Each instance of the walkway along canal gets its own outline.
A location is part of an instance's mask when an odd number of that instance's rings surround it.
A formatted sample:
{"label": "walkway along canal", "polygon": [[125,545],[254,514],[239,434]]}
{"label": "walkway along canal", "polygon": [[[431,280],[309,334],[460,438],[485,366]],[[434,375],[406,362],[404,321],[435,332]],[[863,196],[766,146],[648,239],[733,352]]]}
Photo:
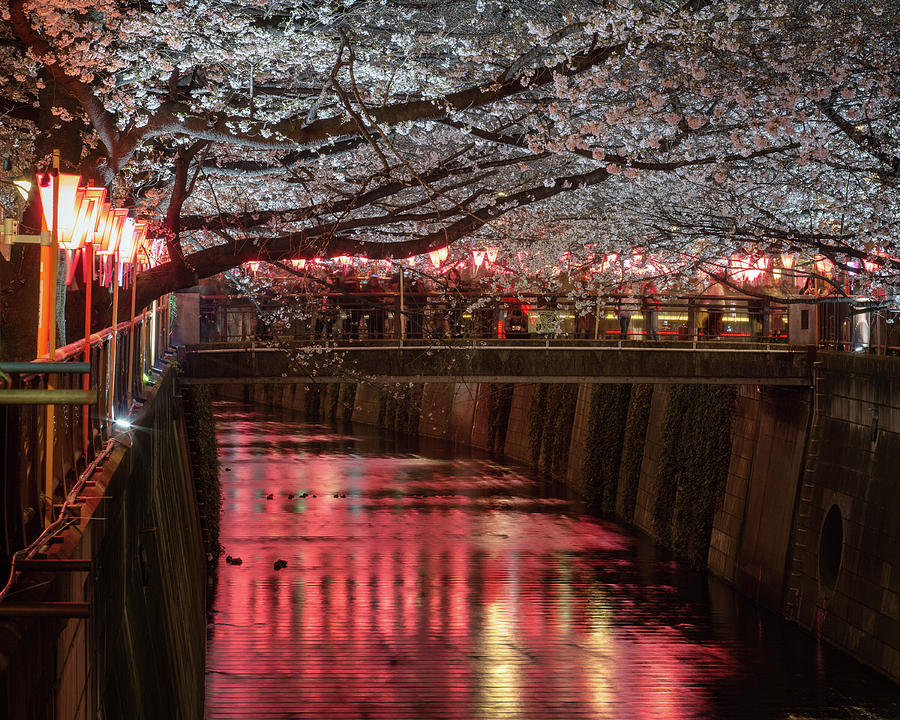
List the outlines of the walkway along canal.
{"label": "walkway along canal", "polygon": [[357,719],[498,718],[542,720],[557,718],[900,718],[900,689],[779,618],[757,608],[715,578],[691,570],[624,526],[582,514],[578,503],[524,471],[423,440],[415,453],[392,445],[369,428],[304,424],[290,412],[221,402],[216,409],[224,499],[220,539],[225,548],[218,567],[208,635],[207,718],[353,718]]}

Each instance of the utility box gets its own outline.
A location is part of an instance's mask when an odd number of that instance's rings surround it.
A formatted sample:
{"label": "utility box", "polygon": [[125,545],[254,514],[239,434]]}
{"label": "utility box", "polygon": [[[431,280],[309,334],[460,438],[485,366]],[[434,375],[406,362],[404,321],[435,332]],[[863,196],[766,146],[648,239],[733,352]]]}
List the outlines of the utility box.
{"label": "utility box", "polygon": [[791,345],[799,346],[818,345],[818,305],[811,303],[793,303],[788,305],[788,338]]}

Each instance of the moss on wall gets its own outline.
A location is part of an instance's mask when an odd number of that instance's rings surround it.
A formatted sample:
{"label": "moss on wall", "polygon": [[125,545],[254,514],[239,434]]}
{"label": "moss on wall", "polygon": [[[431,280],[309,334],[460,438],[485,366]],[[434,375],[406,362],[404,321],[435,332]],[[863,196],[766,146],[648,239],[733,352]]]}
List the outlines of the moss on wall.
{"label": "moss on wall", "polygon": [[511,408],[514,388],[514,384],[490,384],[488,390],[487,447],[490,452],[497,455],[503,455]]}
{"label": "moss on wall", "polygon": [[586,502],[589,510],[596,513],[614,513],[626,425],[631,395],[631,385],[598,384],[591,387],[583,476]]}
{"label": "moss on wall", "polygon": [[357,386],[355,383],[341,383],[339,387],[339,397],[338,401],[341,420],[347,422],[351,421],[355,405]]}
{"label": "moss on wall", "polygon": [[201,509],[201,525],[204,532],[204,541],[206,554],[214,563],[220,554],[219,533],[222,504],[222,490],[219,475],[218,451],[210,388],[206,385],[186,385],[181,390],[186,415],[190,428],[188,439],[192,456],[195,487],[198,504]]}
{"label": "moss on wall", "polygon": [[382,387],[379,391],[378,399],[379,403],[378,420],[378,426],[385,430],[407,436],[414,437],[418,435],[424,385],[397,384]]}
{"label": "moss on wall", "polygon": [[304,399],[304,415],[306,420],[311,421],[316,421],[321,419],[327,407],[326,398],[327,390],[327,386],[323,385],[312,385],[310,386],[305,386]]}
{"label": "moss on wall", "polygon": [[643,384],[631,385],[630,401],[625,426],[619,475],[619,499],[616,509],[622,519],[632,523],[634,514],[641,472],[653,390],[653,385]]}
{"label": "moss on wall", "polygon": [[574,384],[542,384],[537,386],[529,412],[529,433],[532,462],[536,469],[548,477],[564,477],[568,464],[569,448],[579,387]]}
{"label": "moss on wall", "polygon": [[731,454],[731,428],[737,393],[733,386],[679,385],[671,387],[664,425],[663,446],[659,470],[659,490],[653,507],[653,530],[658,539],[699,567],[705,566],[716,504],[725,487]]}
{"label": "moss on wall", "polygon": [[545,425],[546,417],[548,385],[539,383],[532,395],[528,414],[529,444],[531,452],[531,459],[533,467],[537,470],[541,457],[542,441]]}

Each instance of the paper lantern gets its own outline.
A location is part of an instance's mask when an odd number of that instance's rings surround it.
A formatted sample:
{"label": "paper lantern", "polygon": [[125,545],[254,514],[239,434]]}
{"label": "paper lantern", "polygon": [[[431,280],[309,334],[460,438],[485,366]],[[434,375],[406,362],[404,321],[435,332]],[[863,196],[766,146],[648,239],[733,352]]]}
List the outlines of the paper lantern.
{"label": "paper lantern", "polygon": [[58,206],[57,213],[59,224],[58,236],[61,249],[76,249],[80,244],[75,245],[73,238],[75,225],[84,190],[78,187],[81,176],[61,173],[57,176],[50,173],[36,175],[45,227],[52,232],[54,231],[53,205],[54,201],[54,188],[58,182]]}
{"label": "paper lantern", "polygon": [[[102,231],[100,231],[99,242],[97,240],[98,236],[95,232],[95,248],[98,255],[103,256],[109,256],[113,255],[117,252],[123,226],[129,210],[122,208],[109,208],[105,216]],[[104,203],[104,209],[108,205]]]}

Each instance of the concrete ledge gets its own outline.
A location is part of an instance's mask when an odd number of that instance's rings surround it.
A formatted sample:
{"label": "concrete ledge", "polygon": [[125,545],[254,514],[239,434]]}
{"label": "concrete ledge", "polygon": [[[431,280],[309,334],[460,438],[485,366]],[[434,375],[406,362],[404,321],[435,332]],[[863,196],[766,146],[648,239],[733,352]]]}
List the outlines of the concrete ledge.
{"label": "concrete ledge", "polygon": [[806,350],[659,347],[654,345],[637,347],[625,346],[582,347],[578,346],[431,346],[347,346],[297,349],[193,346],[184,350],[185,382],[230,383],[334,383],[353,379],[364,381],[431,383],[464,382],[522,383],[539,382],[575,383],[714,384],[754,384],[806,386],[810,381]]}

